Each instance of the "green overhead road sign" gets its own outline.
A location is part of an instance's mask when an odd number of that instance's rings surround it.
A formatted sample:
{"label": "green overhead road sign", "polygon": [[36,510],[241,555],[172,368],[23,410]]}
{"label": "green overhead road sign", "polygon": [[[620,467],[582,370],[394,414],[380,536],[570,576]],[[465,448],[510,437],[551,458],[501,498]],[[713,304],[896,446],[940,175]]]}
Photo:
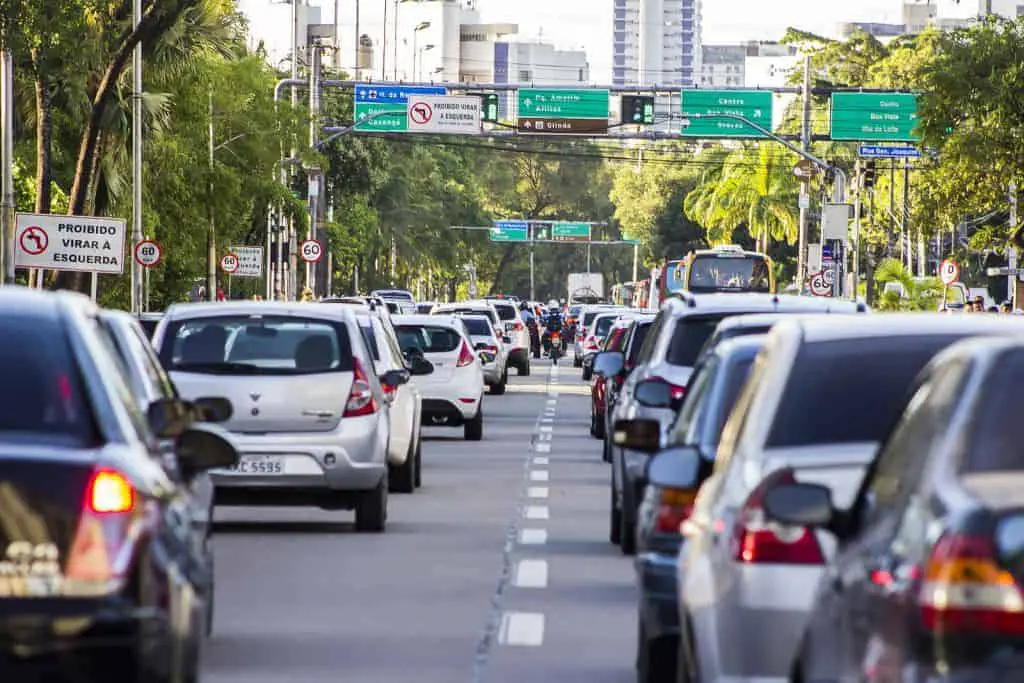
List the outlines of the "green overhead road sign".
{"label": "green overhead road sign", "polygon": [[495,242],[525,242],[529,241],[529,224],[525,221],[512,220],[508,221],[496,221],[490,231],[490,241]]}
{"label": "green overhead road sign", "polygon": [[[766,138],[764,134],[741,121],[728,118],[712,118],[716,114],[729,114],[742,116],[769,131],[772,127],[772,92],[766,91],[750,90],[746,91],[734,90],[723,91],[707,90],[684,91],[681,95],[682,103],[681,109],[684,122],[680,133],[684,137],[709,138]],[[699,115],[700,118],[687,118],[688,115]]]}
{"label": "green overhead road sign", "polygon": [[589,241],[591,238],[591,223],[555,222],[552,227],[552,239],[556,241]]}
{"label": "green overhead road sign", "polygon": [[408,130],[407,120],[408,96],[447,95],[446,88],[439,86],[397,86],[368,84],[356,86],[354,96],[354,113],[357,131],[374,132],[404,132]]}
{"label": "green overhead road sign", "polygon": [[517,128],[520,132],[548,134],[569,134],[573,133],[606,134],[608,129],[609,106],[610,94],[608,90],[572,90],[520,89],[517,93]]}
{"label": "green overhead road sign", "polygon": [[831,139],[836,140],[873,142],[892,141],[915,142],[921,138],[914,132],[917,124],[917,95],[905,93],[833,93],[831,97]]}

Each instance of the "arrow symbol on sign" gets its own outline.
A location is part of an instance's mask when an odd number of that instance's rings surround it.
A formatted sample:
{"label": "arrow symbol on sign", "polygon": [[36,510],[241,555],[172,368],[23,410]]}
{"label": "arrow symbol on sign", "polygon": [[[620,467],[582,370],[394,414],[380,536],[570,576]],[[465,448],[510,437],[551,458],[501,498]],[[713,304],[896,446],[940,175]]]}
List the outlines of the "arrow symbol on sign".
{"label": "arrow symbol on sign", "polygon": [[758,118],[762,116],[762,110],[758,109],[754,110],[753,114],[755,118]]}
{"label": "arrow symbol on sign", "polygon": [[529,98],[525,98],[527,99],[524,99],[524,105],[528,107],[532,105],[533,101],[533,100]]}

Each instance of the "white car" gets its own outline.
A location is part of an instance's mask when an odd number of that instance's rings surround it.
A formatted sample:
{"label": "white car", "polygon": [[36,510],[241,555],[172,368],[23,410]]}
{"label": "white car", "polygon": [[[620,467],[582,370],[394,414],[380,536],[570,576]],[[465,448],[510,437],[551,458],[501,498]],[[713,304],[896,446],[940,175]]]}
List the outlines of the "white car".
{"label": "white car", "polygon": [[529,332],[520,314],[519,306],[509,298],[499,300],[487,300],[496,310],[501,320],[502,327],[497,328],[510,339],[508,365],[516,369],[519,376],[528,376],[530,372],[530,354],[531,346]]}
{"label": "white car", "polygon": [[508,368],[509,346],[502,342],[501,336],[485,315],[460,315],[473,344],[475,351],[484,351],[491,355],[487,359],[481,358],[485,382],[491,394],[501,395],[505,393],[508,379]]}
{"label": "white car", "polygon": [[417,309],[414,297],[411,293],[405,290],[376,290],[371,293],[371,297],[379,297],[389,304],[394,304],[397,310],[392,311],[400,314],[408,314],[415,313]]}
{"label": "white car", "polygon": [[415,381],[422,394],[422,423],[427,426],[464,427],[465,440],[480,441],[483,434],[483,397],[485,385],[482,364],[462,321],[454,315],[433,315],[397,316],[393,320],[403,354],[411,358],[421,355],[435,367],[432,374],[416,378]]}
{"label": "white car", "polygon": [[[391,491],[399,493],[413,493],[416,487],[421,485],[421,392],[412,382],[393,387],[383,386],[385,397],[390,403],[390,426],[391,434],[388,447],[389,485]],[[355,308],[356,317],[373,357],[376,374],[380,377],[393,370],[404,371],[414,374],[428,374],[429,366],[411,361],[407,362],[402,353],[389,315],[379,308],[372,311],[367,307]]]}

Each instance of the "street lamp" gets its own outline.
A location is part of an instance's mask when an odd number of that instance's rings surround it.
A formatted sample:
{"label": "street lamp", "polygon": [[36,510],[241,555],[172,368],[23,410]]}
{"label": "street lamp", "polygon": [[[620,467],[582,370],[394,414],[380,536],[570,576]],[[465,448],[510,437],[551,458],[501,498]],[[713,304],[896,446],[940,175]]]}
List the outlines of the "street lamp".
{"label": "street lamp", "polygon": [[433,44],[429,44],[419,49],[419,72],[416,73],[417,80],[422,80],[422,66],[423,52],[428,51],[434,48],[436,46]]}
{"label": "street lamp", "polygon": [[431,21],[423,21],[416,26],[413,31],[413,78],[419,79],[417,68],[417,41],[419,32],[425,30],[431,26]]}

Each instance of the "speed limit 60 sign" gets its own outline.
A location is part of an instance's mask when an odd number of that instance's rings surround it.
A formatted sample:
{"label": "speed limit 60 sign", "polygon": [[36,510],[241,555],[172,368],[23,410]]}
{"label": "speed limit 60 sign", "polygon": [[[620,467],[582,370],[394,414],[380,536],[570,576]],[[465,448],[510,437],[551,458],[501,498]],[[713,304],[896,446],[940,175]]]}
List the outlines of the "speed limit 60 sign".
{"label": "speed limit 60 sign", "polygon": [[300,245],[299,249],[301,257],[306,263],[315,263],[321,260],[323,253],[323,246],[318,240],[305,240]]}
{"label": "speed limit 60 sign", "polygon": [[138,242],[134,250],[134,257],[137,263],[145,267],[153,267],[161,262],[162,252],[160,245],[154,241],[150,240],[143,240]]}
{"label": "speed limit 60 sign", "polygon": [[233,274],[239,268],[239,258],[234,253],[227,253],[222,258],[220,264],[223,271],[228,274]]}

